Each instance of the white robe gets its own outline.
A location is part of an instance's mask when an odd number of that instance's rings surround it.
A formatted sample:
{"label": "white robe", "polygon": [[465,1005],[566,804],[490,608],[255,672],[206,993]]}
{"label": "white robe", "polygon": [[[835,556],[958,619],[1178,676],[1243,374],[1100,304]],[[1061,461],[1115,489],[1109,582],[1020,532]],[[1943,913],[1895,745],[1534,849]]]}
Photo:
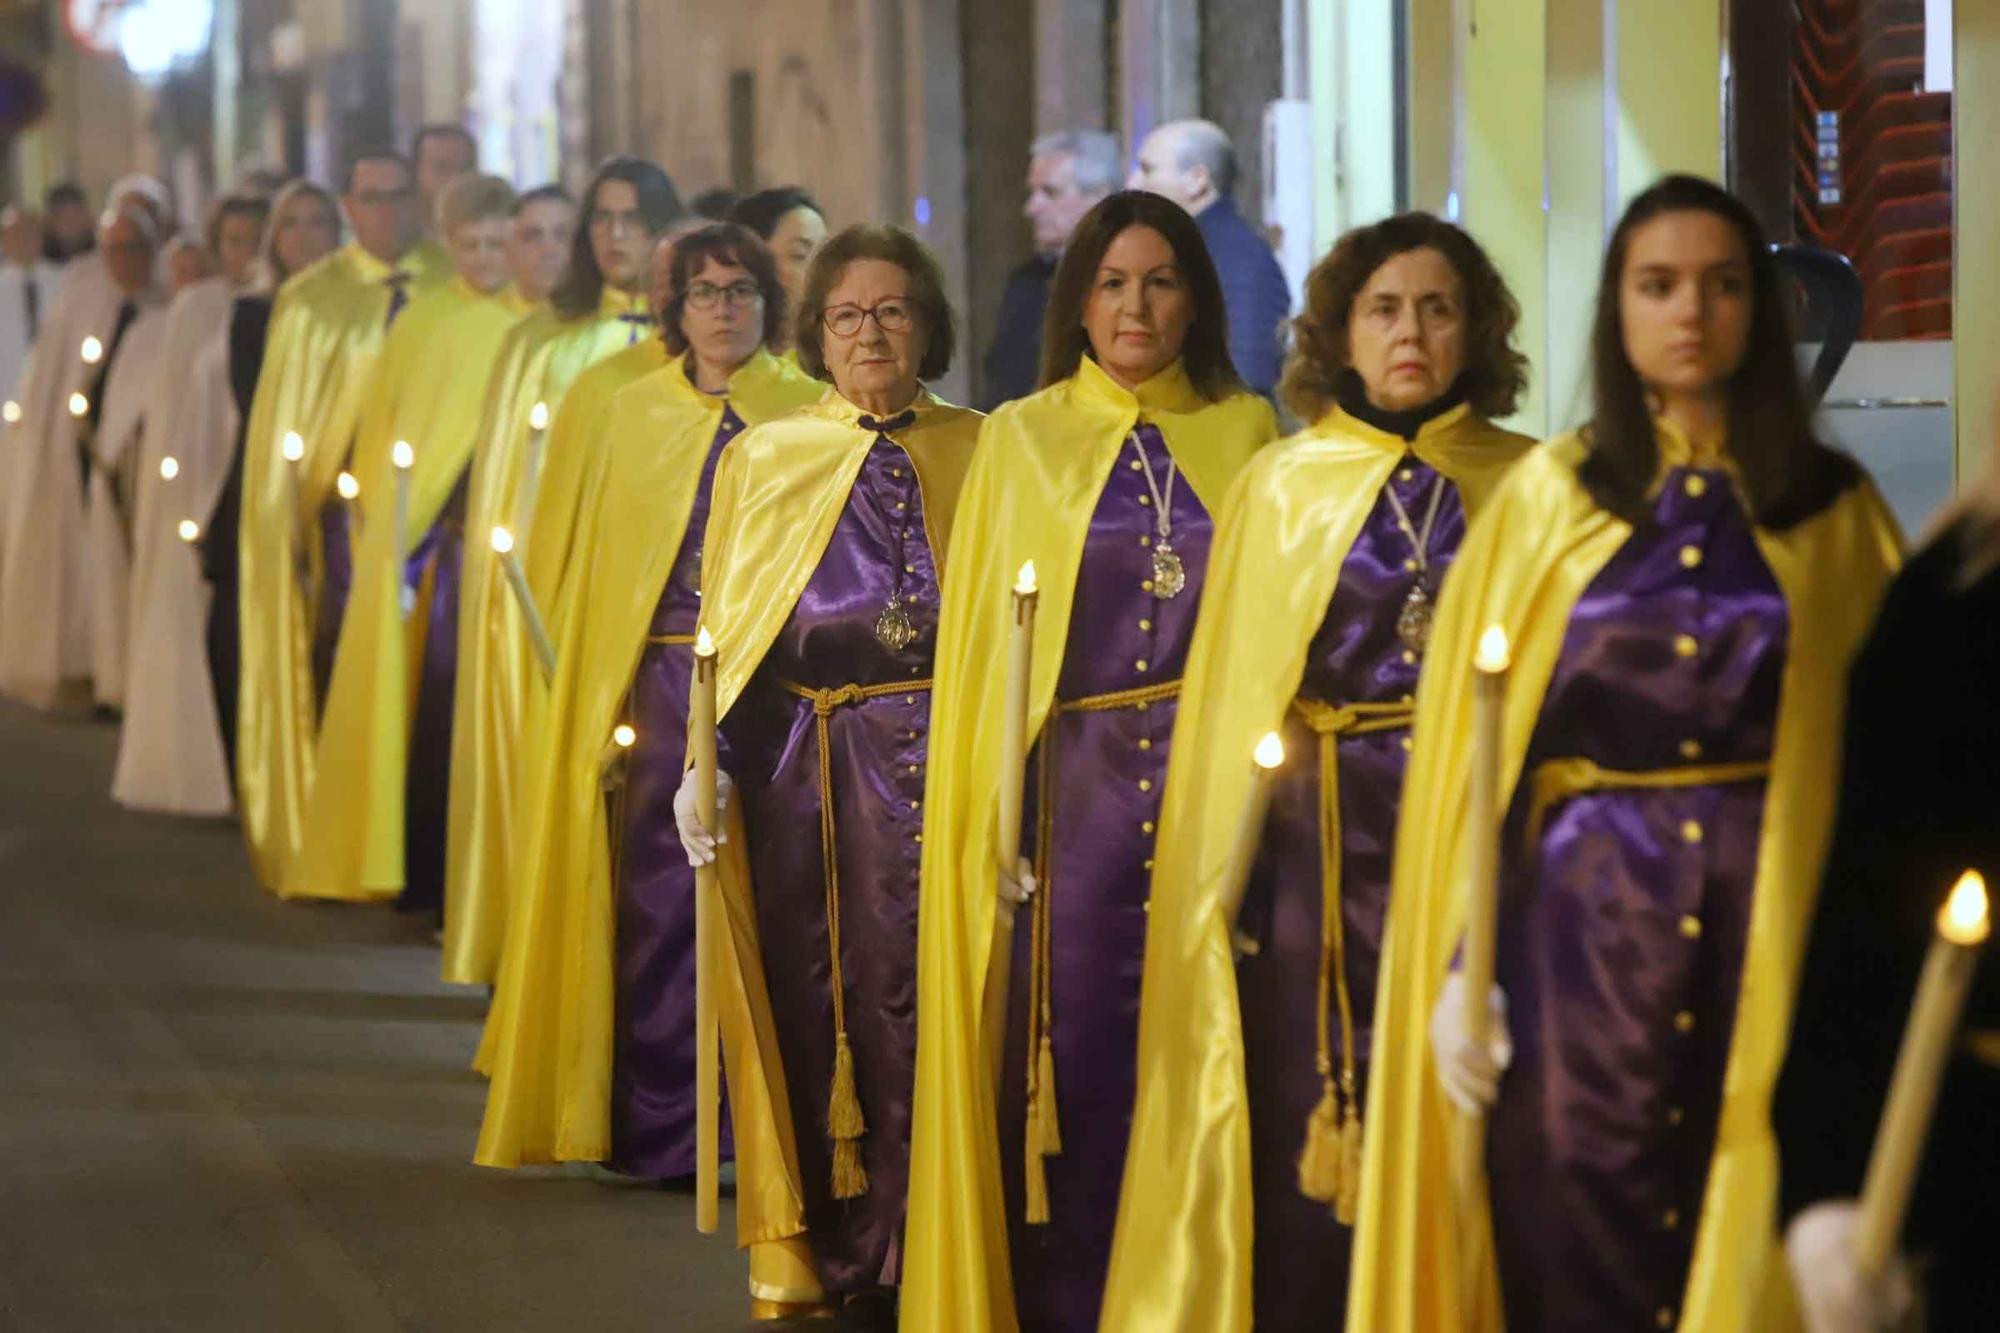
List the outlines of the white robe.
{"label": "white robe", "polygon": [[[13,402],[25,375],[34,340],[29,335],[27,312],[27,292],[31,284],[37,295],[37,329],[45,327],[55,307],[62,269],[46,261],[39,261],[31,270],[0,262],[0,392]],[[5,497],[14,490],[11,462],[16,452],[15,426],[0,419],[0,560],[4,559],[9,505]]]}
{"label": "white robe", "polygon": [[137,458],[155,369],[167,339],[167,309],[156,305],[142,309],[130,325],[101,389],[103,398],[85,516],[85,570],[89,601],[90,669],[94,701],[103,707],[122,708],[127,674],[133,529],[138,491]]}
{"label": "white robe", "polygon": [[95,368],[81,361],[80,348],[87,335],[109,342],[121,299],[100,257],[92,253],[66,266],[54,308],[48,313],[14,397],[23,415],[8,433],[9,454],[5,492],[4,556],[0,556],[0,692],[37,708],[53,708],[64,684],[90,675],[89,603],[85,583],[85,500],[75,448],[76,424],[68,410],[68,398],[95,378]]}
{"label": "white robe", "polygon": [[[113,799],[130,808],[190,816],[222,816],[231,812],[233,796],[210,675],[205,632],[210,591],[200,573],[198,548],[180,537],[182,520],[202,522],[213,509],[226,475],[239,422],[228,380],[228,323],[235,291],[223,278],[198,283],[178,296],[169,313],[139,442],[138,495],[132,550],[129,661],[135,665],[126,682],[120,749],[112,787]],[[161,477],[161,461],[172,456],[178,468],[172,480]]]}

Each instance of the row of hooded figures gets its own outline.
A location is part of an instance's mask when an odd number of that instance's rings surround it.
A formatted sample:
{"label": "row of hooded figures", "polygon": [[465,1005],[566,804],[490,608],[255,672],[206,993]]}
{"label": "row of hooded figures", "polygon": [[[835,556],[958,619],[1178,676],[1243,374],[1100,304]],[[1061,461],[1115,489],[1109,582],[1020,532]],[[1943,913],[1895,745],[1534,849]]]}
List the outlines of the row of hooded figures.
{"label": "row of hooded figures", "polygon": [[1277,394],[1305,428],[1288,437],[1231,365],[1224,291],[1195,220],[1158,194],[1112,192],[1079,221],[1050,279],[1038,391],[982,416],[928,390],[953,362],[954,319],[937,259],[896,226],[806,227],[802,194],[762,223],[684,221],[658,168],[615,158],[595,178],[550,302],[507,283],[505,228],[524,206],[494,177],[462,176],[439,191],[435,243],[388,215],[414,192],[405,162],[357,162],[343,198],[356,239],[295,271],[230,348],[242,406],[198,545],[213,589],[209,651],[251,863],[275,893],[441,909],[446,979],[495,988],[476,1064],[491,1081],[475,1159],[494,1168],[580,1160],[659,1180],[697,1171],[701,1037],[721,1049],[720,1137],[758,1318],[837,1308],[854,1324],[923,1330],[1871,1328],[1973,1326],[1992,1290],[1992,1148],[1967,1106],[1993,1093],[1993,1041],[1955,1055],[1910,1226],[1883,1259],[1857,1259],[1861,1184],[1931,921],[1955,870],[1994,858],[1991,687],[1993,502],[1971,491],[1901,578],[1902,538],[1863,468],[1815,437],[1779,271],[1749,210],[1709,182],[1670,176],[1628,206],[1603,257],[1586,425],[1541,444],[1501,427],[1528,385],[1514,295],[1470,234],[1417,212],[1351,230],[1312,271]]}

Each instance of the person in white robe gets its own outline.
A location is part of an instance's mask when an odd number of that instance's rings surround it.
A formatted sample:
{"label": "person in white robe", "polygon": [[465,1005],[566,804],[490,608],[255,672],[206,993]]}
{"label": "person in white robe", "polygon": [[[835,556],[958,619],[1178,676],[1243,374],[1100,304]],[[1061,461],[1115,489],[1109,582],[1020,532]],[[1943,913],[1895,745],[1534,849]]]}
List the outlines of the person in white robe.
{"label": "person in white robe", "polygon": [[0,392],[5,392],[7,405],[0,413],[0,553],[5,553],[6,494],[13,490],[10,464],[14,451],[10,438],[21,414],[16,396],[36,336],[47,314],[53,309],[62,269],[44,256],[44,228],[40,216],[29,210],[12,206],[0,211]]}
{"label": "person in white robe", "polygon": [[124,321],[128,336],[140,304],[157,304],[158,224],[152,195],[129,187],[106,213],[100,235],[120,238],[117,273],[106,245],[70,262],[15,397],[20,419],[11,428],[3,551],[0,567],[0,693],[43,710],[87,698],[93,663],[91,584],[87,580],[86,507],[90,472],[76,447],[85,428],[102,429],[102,404],[91,403],[108,385],[107,362],[124,353],[118,327],[128,299],[135,314]]}
{"label": "person in white robe", "polygon": [[228,325],[234,300],[249,284],[271,204],[261,195],[239,194],[219,201],[204,241],[222,273],[190,285],[177,296],[165,315],[166,336],[153,373],[137,440],[137,487],[130,587],[130,662],[144,666],[127,674],[119,754],[111,787],[114,800],[130,808],[195,817],[225,817],[233,807],[232,787],[204,640],[210,590],[199,569],[203,528],[226,478],[239,421],[228,380]]}

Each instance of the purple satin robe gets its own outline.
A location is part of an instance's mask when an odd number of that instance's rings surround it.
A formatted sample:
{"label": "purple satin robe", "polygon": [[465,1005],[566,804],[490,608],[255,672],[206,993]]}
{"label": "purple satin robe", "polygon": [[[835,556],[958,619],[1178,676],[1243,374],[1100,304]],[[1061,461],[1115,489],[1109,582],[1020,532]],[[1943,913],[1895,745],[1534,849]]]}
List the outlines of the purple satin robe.
{"label": "purple satin robe", "polygon": [[[1274,785],[1270,815],[1239,918],[1239,929],[1261,947],[1238,962],[1238,979],[1251,1123],[1255,1231],[1253,1271],[1256,1328],[1338,1330],[1344,1325],[1352,1231],[1335,1220],[1329,1207],[1300,1194],[1297,1167],[1309,1116],[1321,1098],[1314,1015],[1321,948],[1323,873],[1319,828],[1320,784],[1319,737],[1295,717],[1285,724],[1287,753],[1294,756]],[[1379,496],[1346,558],[1324,620],[1309,649],[1300,695],[1336,706],[1404,703],[1414,698],[1421,662],[1397,633],[1397,620],[1420,573],[1408,567],[1414,548],[1387,498]],[[1340,888],[1347,979],[1354,1023],[1357,1092],[1366,1089],[1372,1013],[1409,735],[1407,727],[1339,738]],[[1387,482],[1420,532],[1435,487],[1442,486],[1430,535],[1425,586],[1435,593],[1465,531],[1458,488],[1411,455]],[[1329,1049],[1338,1078],[1343,1053],[1338,1012],[1330,987],[1328,1002]]]}
{"label": "purple satin robe", "polygon": [[[1044,1158],[1051,1221],[1033,1227],[1025,1222],[1023,1162],[1032,916],[1023,910],[1016,924],[999,1129],[1016,1299],[1022,1333],[1080,1333],[1096,1329],[1110,1252],[1135,1091],[1137,1020],[1152,855],[1177,701],[1059,716],[1044,733],[1036,763],[1054,734],[1056,808],[1049,865],[1037,867],[1051,915],[1052,1034],[1062,1153]],[[1080,566],[1056,697],[1059,704],[1180,679],[1195,622],[1212,530],[1209,516],[1183,476],[1171,496],[1171,544],[1185,565],[1186,588],[1169,600],[1151,591],[1157,512],[1134,444],[1127,439],[1093,512]],[[1156,482],[1164,491],[1170,452],[1156,427],[1139,428]],[[1023,849],[1033,853],[1032,810]]]}
{"label": "purple satin robe", "polygon": [[1597,791],[1554,803],[1536,843],[1525,846],[1526,788],[1540,763],[1572,756],[1631,773],[1770,759],[1786,654],[1789,612],[1724,471],[1670,470],[1654,508],[1655,526],[1636,533],[1610,560],[1577,602],[1540,714],[1508,826],[1497,960],[1516,1055],[1488,1120],[1493,1226],[1509,1331],[1672,1327],[1678,1319],[1711,1160],[1752,903],[1765,790],[1763,779],[1662,790]]}
{"label": "purple satin robe", "polygon": [[315,609],[312,661],[316,714],[323,712],[332,677],[341,628],[352,582],[351,524],[346,503],[336,498],[328,500],[320,509],[318,517],[323,553],[323,573]]}
{"label": "purple satin robe", "polygon": [[[462,474],[442,514],[405,564],[405,583],[418,594],[414,613],[425,616],[425,629],[409,733],[405,777],[405,883],[396,907],[405,912],[428,912],[442,920],[448,812],[453,699],[456,682],[458,609],[464,544],[463,524],[467,477]],[[429,599],[422,595],[428,578]]]}
{"label": "purple satin robe", "polygon": [[[709,512],[714,471],[723,448],[744,426],[727,408],[708,452],[681,545],[655,611],[629,696],[630,718],[638,737],[627,760],[625,782],[612,799],[612,835],[616,861],[616,982],[611,1110],[611,1167],[628,1175],[659,1179],[687,1176],[695,1169],[695,876],[678,837],[672,802],[682,780],[692,666],[692,646],[660,640],[691,637],[698,625],[700,556]],[[725,1117],[722,1144],[726,1161],[731,1142]]]}
{"label": "purple satin robe", "polygon": [[[832,1145],[825,1132],[836,1045],[820,828],[820,764],[813,706],[780,687],[780,680],[812,688],[928,682],[934,662],[939,589],[915,467],[899,445],[879,437],[865,459],[816,571],[724,728],[731,768],[743,797],[763,956],[795,1131],[809,1236],[821,1282],[829,1293],[850,1294],[896,1283],[907,1179],[916,1033],[916,920],[930,695],[923,687],[839,707],[828,716],[831,779],[836,823],[846,1023],[867,1132],[860,1141],[871,1188],[859,1198],[836,1200],[831,1195]],[[918,636],[895,651],[876,638],[877,617],[897,597]]]}

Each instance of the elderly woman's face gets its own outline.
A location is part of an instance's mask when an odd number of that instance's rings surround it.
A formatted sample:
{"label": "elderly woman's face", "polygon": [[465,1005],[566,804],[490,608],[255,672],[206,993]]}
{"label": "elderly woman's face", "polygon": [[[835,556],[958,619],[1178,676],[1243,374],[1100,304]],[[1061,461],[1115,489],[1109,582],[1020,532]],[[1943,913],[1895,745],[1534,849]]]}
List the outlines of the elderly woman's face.
{"label": "elderly woman's face", "polygon": [[1421,407],[1444,395],[1464,367],[1467,328],[1463,282],[1450,260],[1439,250],[1426,246],[1393,256],[1371,274],[1351,303],[1347,331],[1350,363],[1363,384],[1367,400],[1379,410],[1400,411]]}
{"label": "elderly woman's face", "polygon": [[1128,388],[1134,388],[1171,365],[1180,355],[1195,314],[1194,301],[1171,244],[1158,230],[1136,223],[1116,235],[1100,260],[1083,313],[1083,323],[1095,358],[1105,371]]}
{"label": "elderly woman's face", "polygon": [[928,338],[922,313],[912,295],[913,281],[900,264],[866,257],[847,264],[826,296],[820,331],[822,356],[837,390],[853,404],[878,415],[900,411],[916,396],[919,369]]}
{"label": "elderly woman's face", "polygon": [[689,280],[680,315],[680,329],[697,361],[725,376],[748,359],[762,343],[765,301],[755,277],[744,267],[709,255],[698,272]]}

